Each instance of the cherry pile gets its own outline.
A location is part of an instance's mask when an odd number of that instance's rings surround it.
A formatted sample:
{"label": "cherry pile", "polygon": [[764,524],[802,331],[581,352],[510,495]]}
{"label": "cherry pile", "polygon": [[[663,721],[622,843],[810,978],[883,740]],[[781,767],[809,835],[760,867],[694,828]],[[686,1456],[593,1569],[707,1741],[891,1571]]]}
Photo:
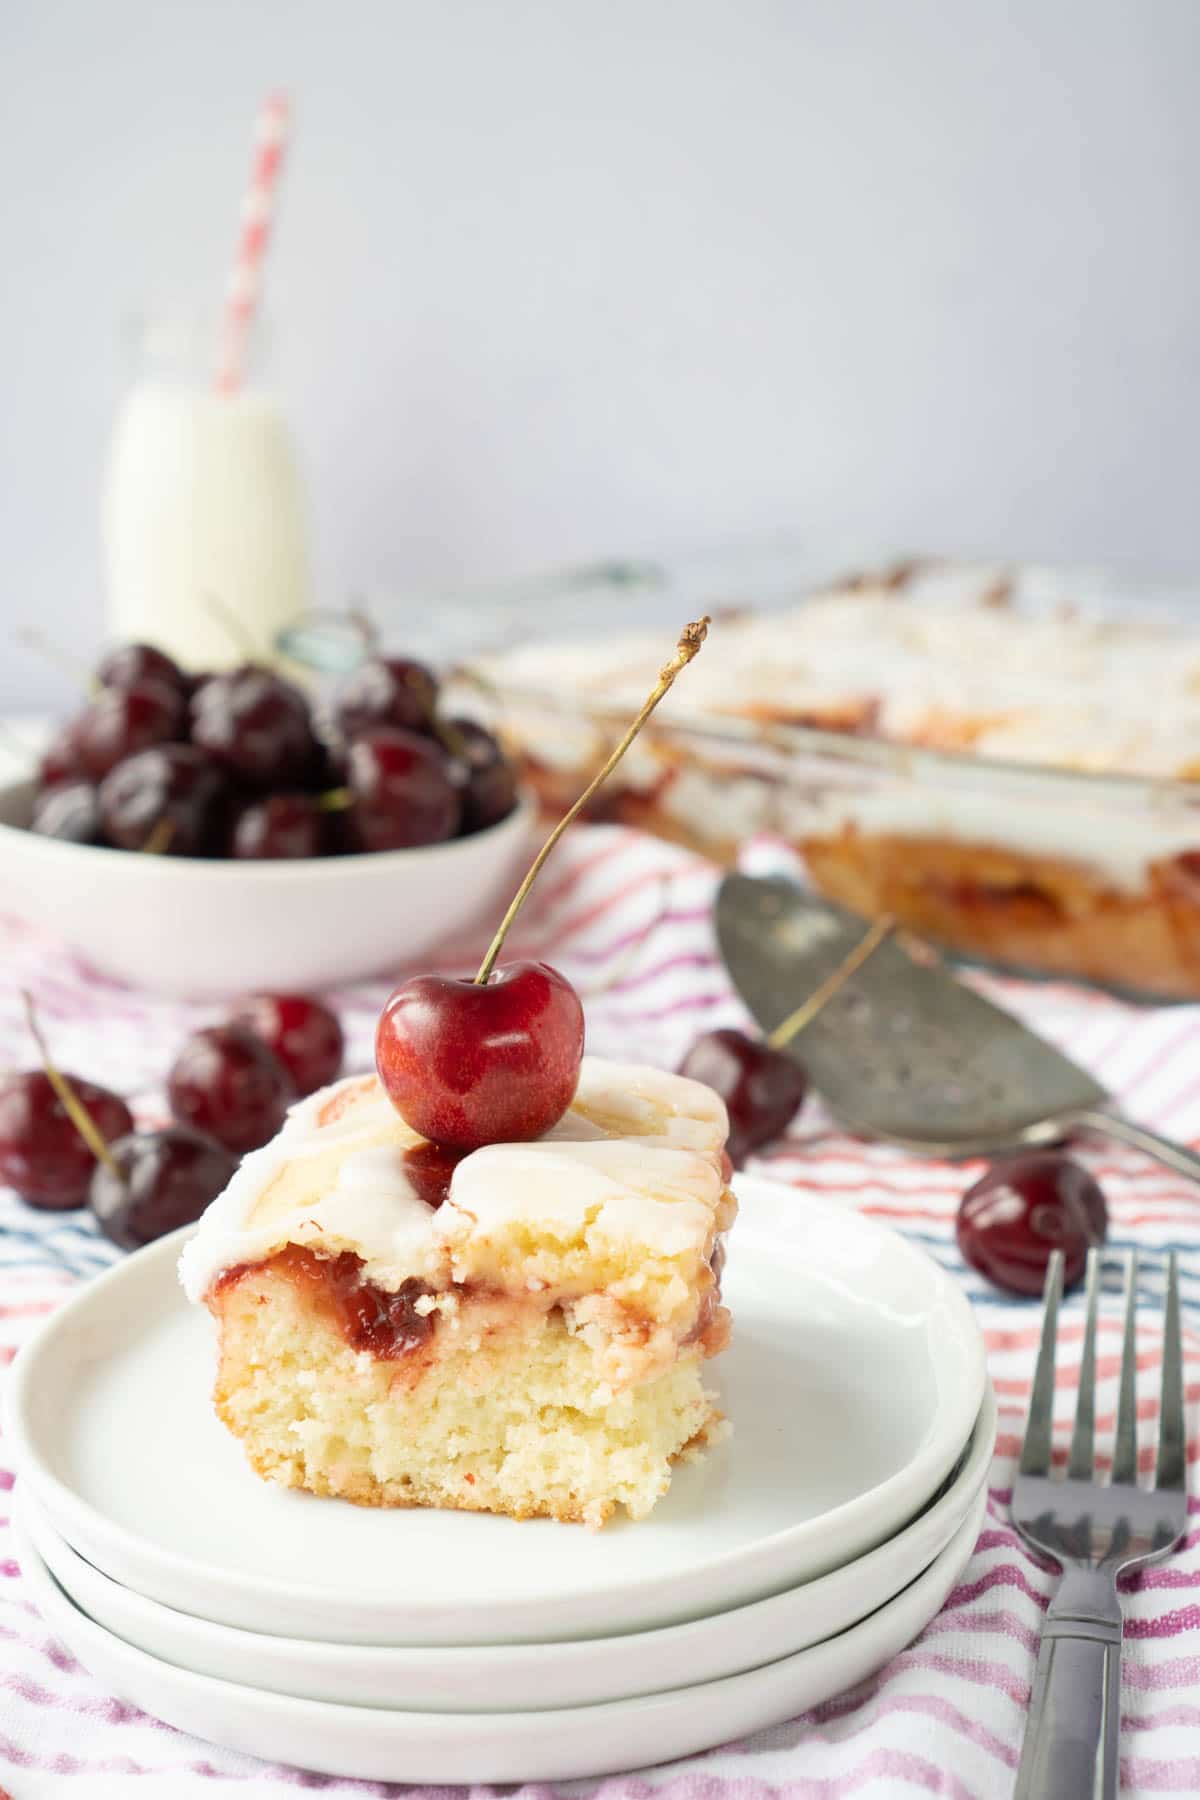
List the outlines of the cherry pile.
{"label": "cherry pile", "polygon": [[361,664],[337,695],[330,721],[321,726],[304,691],[270,668],[249,663],[222,673],[187,674],[168,656],[147,644],[126,644],[105,656],[94,671],[91,701],[57,733],[37,766],[31,830],[64,841],[187,857],[251,859],[289,859],[414,847],[472,834],[504,819],[517,804],[516,774],[497,739],[472,720],[439,717],[437,679],[425,666],[408,658],[375,656]]}
{"label": "cherry pile", "polygon": [[238,1001],[228,1022],[193,1033],[184,1043],[168,1075],[167,1092],[175,1123],[161,1130],[137,1132],[126,1103],[110,1091],[72,1075],[59,1077],[93,1122],[99,1141],[90,1146],[73,1120],[48,1067],[9,1075],[0,1082],[0,1180],[40,1210],[63,1210],[89,1204],[102,1231],[122,1248],[133,1249],[196,1219],[229,1181],[242,1154],[269,1141],[292,1102],[333,1080],[342,1068],[343,1036],[336,1016],[322,1003],[308,996],[257,994]]}

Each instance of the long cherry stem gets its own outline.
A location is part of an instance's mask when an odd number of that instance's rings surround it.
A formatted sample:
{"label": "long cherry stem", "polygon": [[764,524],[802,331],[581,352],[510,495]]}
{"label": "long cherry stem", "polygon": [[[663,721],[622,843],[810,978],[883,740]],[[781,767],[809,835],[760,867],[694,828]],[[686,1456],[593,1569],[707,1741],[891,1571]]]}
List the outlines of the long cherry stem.
{"label": "long cherry stem", "polygon": [[88,668],[82,661],[63,649],[38,629],[23,626],[16,634],[17,641],[38,654],[55,666],[73,681],[81,685],[90,697],[99,691],[99,685]]}
{"label": "long cherry stem", "polygon": [[219,596],[211,592],[205,592],[202,597],[203,606],[222,628],[233,645],[250,665],[271,666],[275,660],[273,654],[256,640],[253,634],[245,624]]}
{"label": "long cherry stem", "polygon": [[176,821],[168,816],[163,816],[156,822],[142,847],[142,854],[162,855],[167,852],[174,838],[176,829]]}
{"label": "long cherry stem", "polygon": [[675,654],[660,672],[657,683],[635,718],[603,765],[549,835],[513,898],[474,978],[475,984],[487,984],[507,934],[541,869],[564,832],[615,767],[681,671],[698,653],[705,639],[710,619],[706,614],[702,619],[688,624],[680,635]]}
{"label": "long cherry stem", "polygon": [[813,1019],[894,930],[895,921],[889,914],[876,919],[869,929],[844,959],[818,986],[813,993],[772,1031],[765,1041],[771,1049],[782,1049]]}
{"label": "long cherry stem", "polygon": [[22,998],[29,1030],[40,1056],[44,1071],[56,1096],[87,1146],[120,1182],[124,1182],[124,1176],[103,1135],[69,1083],[53,1062],[38,1022],[32,996],[22,989]]}

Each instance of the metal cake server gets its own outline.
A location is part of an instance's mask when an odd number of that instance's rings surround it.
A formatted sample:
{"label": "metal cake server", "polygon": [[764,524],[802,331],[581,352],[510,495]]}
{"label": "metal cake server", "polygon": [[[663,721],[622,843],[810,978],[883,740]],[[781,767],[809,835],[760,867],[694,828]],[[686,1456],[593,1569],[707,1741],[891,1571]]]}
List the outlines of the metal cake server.
{"label": "metal cake server", "polygon": [[[1175,1170],[1200,1180],[1200,1155],[1124,1117],[1095,1079],[1001,1008],[967,987],[937,960],[918,961],[895,938],[883,942],[789,1045],[840,1122],[859,1135],[887,1140],[933,1156],[968,1156],[1054,1142],[1074,1129],[1091,1132],[1135,1146]],[[780,877],[754,877],[733,873],[723,880],[714,909],[718,945],[739,994],[762,1029],[769,1033],[840,964],[863,936],[863,920]]]}

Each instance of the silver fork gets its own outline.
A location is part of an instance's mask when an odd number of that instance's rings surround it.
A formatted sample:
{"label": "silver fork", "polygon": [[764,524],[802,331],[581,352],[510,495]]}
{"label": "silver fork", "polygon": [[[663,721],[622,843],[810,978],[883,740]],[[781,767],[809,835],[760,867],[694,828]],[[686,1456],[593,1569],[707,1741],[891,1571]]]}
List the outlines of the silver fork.
{"label": "silver fork", "polygon": [[1087,1261],[1086,1317],[1076,1414],[1065,1480],[1050,1476],[1057,1320],[1062,1295],[1063,1261],[1059,1251],[1052,1256],[1046,1279],[1043,1323],[1025,1437],[1012,1500],[1013,1523],[1031,1548],[1062,1565],[1063,1577],[1044,1622],[1014,1800],[1117,1800],[1119,1781],[1121,1611],[1115,1584],[1119,1573],[1165,1556],[1186,1529],[1186,1442],[1178,1268],[1174,1253],[1169,1259],[1165,1313],[1159,1439],[1154,1489],[1138,1486],[1136,1404],[1136,1254],[1130,1254],[1126,1270],[1123,1341],[1111,1482],[1101,1486],[1094,1473],[1095,1369],[1100,1253],[1093,1249]]}

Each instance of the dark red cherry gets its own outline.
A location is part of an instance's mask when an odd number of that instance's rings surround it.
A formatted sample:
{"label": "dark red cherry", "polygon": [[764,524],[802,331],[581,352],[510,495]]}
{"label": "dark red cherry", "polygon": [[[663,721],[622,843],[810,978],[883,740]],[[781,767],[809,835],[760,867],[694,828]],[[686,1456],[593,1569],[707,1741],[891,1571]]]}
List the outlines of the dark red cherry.
{"label": "dark red cherry", "polygon": [[303,786],[319,751],[306,700],[297,688],[265,668],[247,665],[227,673],[211,676],[193,695],[191,702],[191,738],[242,783],[262,789]]}
{"label": "dark red cherry", "polygon": [[446,757],[435,743],[406,730],[379,727],[356,738],[346,754],[346,776],[353,802],[347,822],[354,844],[361,850],[375,852],[426,845],[447,840],[455,835],[461,816],[461,800],[451,778]]}
{"label": "dark red cherry", "polygon": [[[0,1080],[0,1183],[13,1188],[31,1205],[48,1210],[74,1208],[85,1202],[96,1159],[61,1103],[43,1069],[8,1076]],[[133,1119],[123,1100],[109,1090],[70,1075],[68,1083],[107,1143],[132,1131]]]}
{"label": "dark red cherry", "polygon": [[53,737],[38,760],[35,781],[38,789],[47,789],[67,781],[81,778],[84,772],[76,732],[77,721],[72,720]]}
{"label": "dark red cherry", "polygon": [[450,772],[461,794],[462,806],[461,833],[465,835],[484,829],[503,820],[513,811],[517,800],[517,781],[515,769],[496,738],[472,720],[458,718],[448,721],[445,741],[451,755]]}
{"label": "dark red cherry", "polygon": [[422,1140],[408,1149],[403,1156],[404,1174],[416,1195],[436,1211],[448,1198],[454,1170],[468,1152],[442,1144]]}
{"label": "dark red cherry", "polygon": [[111,844],[126,849],[143,851],[148,845],[169,856],[199,856],[215,854],[219,846],[226,791],[224,776],[205,753],[191,745],[169,744],[149,749],[120,763],[103,781],[99,790],[99,803],[104,835]]}
{"label": "dark red cherry", "polygon": [[378,726],[393,727],[420,733],[429,731],[432,725],[438,690],[436,680],[431,671],[419,662],[403,658],[372,657],[361,664],[342,686],[336,701],[336,721],[344,737],[351,738]]}
{"label": "dark red cherry", "polygon": [[719,1028],[704,1034],[695,1040],[681,1063],[679,1072],[712,1088],[725,1102],[731,1124],[727,1150],[734,1165],[740,1167],[751,1153],[782,1135],[801,1107],[808,1091],[808,1078],[802,1065],[783,1050],[776,1050],[734,1028]]}
{"label": "dark red cherry", "polygon": [[186,696],[190,687],[189,679],[172,658],[160,650],[148,644],[135,642],[119,646],[106,654],[97,666],[94,679],[102,687],[128,688],[152,679]]}
{"label": "dark red cherry", "polygon": [[72,729],[82,771],[97,782],[118,764],[153,746],[182,738],[186,723],[186,705],[180,692],[159,682],[146,680],[126,688],[105,687],[79,716]]}
{"label": "dark red cherry", "polygon": [[544,963],[522,960],[501,968],[484,984],[435,975],[419,975],[401,984],[387,1000],[377,1028],[376,1057],[379,1076],[395,1108],[413,1129],[435,1142],[466,1150],[495,1142],[532,1140],[550,1129],[568,1109],[578,1084],[584,1041],[583,1009],[577,993],[563,975]]}
{"label": "dark red cherry", "polygon": [[324,849],[328,814],[322,812],[313,796],[302,793],[277,793],[246,803],[238,812],[233,827],[230,850],[235,859],[300,859],[320,856]]}
{"label": "dark red cherry", "polygon": [[66,842],[89,845],[101,843],[103,835],[97,789],[89,782],[81,780],[68,780],[42,791],[34,800],[31,829],[36,834]]}
{"label": "dark red cherry", "polygon": [[233,1007],[233,1021],[248,1028],[269,1047],[288,1072],[297,1095],[307,1095],[332,1082],[341,1071],[344,1052],[344,1035],[336,1015],[325,1005],[309,996],[260,993],[242,999]]}
{"label": "dark red cherry", "polygon": [[996,1285],[1021,1294],[1041,1295],[1052,1250],[1064,1252],[1064,1283],[1070,1287],[1084,1272],[1088,1248],[1104,1243],[1109,1219],[1103,1192],[1089,1172],[1069,1156],[1057,1151],[1043,1151],[1009,1157],[996,1163],[961,1197],[955,1230],[960,1251],[967,1262]]}
{"label": "dark red cherry", "polygon": [[167,1090],[170,1107],[176,1120],[211,1136],[231,1151],[241,1154],[267,1143],[278,1130],[296,1093],[286,1068],[266,1043],[243,1025],[231,1024],[196,1031],[186,1040],[168,1076]]}
{"label": "dark red cherry", "polygon": [[128,1135],[109,1145],[119,1175],[100,1162],[95,1170],[87,1198],[101,1231],[122,1248],[135,1249],[196,1220],[227,1185],[237,1168],[237,1158],[211,1137],[186,1127],[175,1126],[160,1130]]}

